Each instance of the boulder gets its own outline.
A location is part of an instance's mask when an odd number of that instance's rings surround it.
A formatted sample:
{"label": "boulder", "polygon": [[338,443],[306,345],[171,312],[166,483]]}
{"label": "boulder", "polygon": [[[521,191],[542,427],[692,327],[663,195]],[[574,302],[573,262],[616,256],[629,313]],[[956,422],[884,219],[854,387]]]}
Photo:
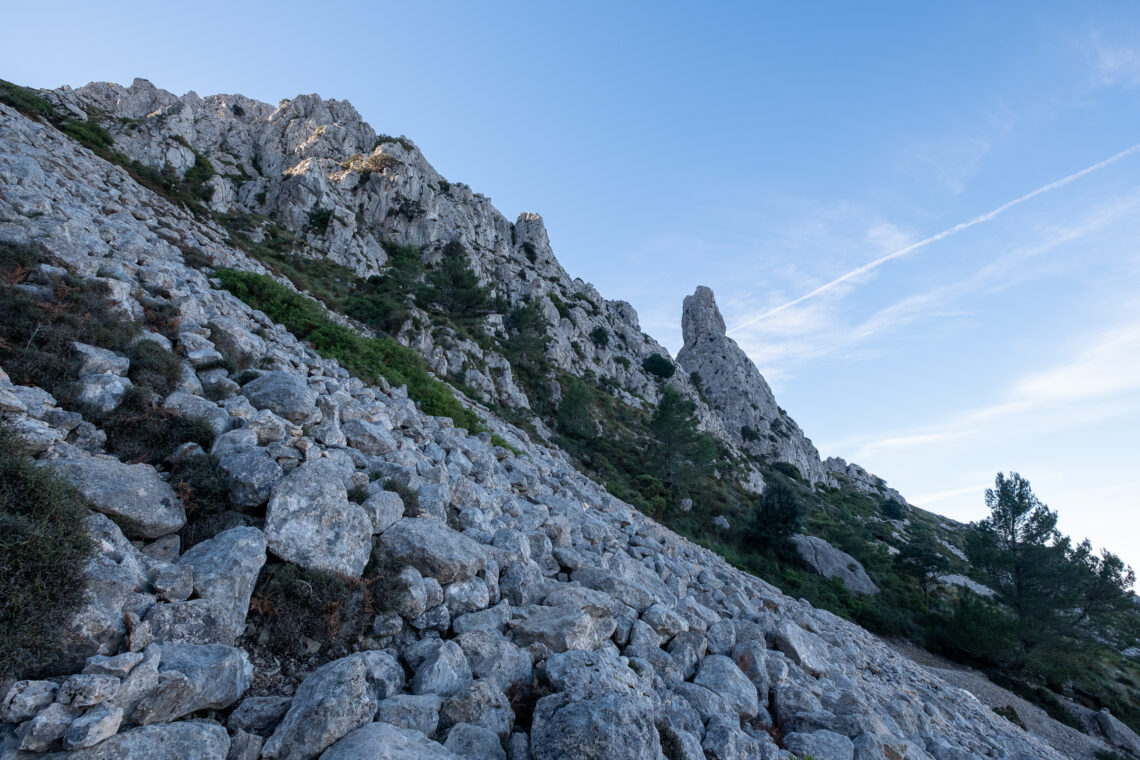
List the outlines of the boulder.
{"label": "boulder", "polygon": [[483,568],[485,561],[480,545],[464,535],[431,518],[403,518],[385,532],[381,538],[381,544],[386,553],[396,561],[412,566],[425,576],[433,577],[442,585],[471,578]]}
{"label": "boulder", "polygon": [[58,472],[72,482],[96,510],[114,519],[128,537],[149,539],[178,531],[186,522],[185,509],[168,484],[160,478],[154,468],[145,464],[127,465],[110,456],[73,456],[50,461]]}
{"label": "boulder", "polygon": [[610,638],[616,628],[616,620],[598,608],[582,608],[571,605],[555,607],[540,607],[527,618],[514,624],[514,639],[523,646],[539,642],[555,653],[570,650],[595,650]]}
{"label": "boulder", "polygon": [[462,760],[443,745],[429,739],[418,731],[377,722],[366,725],[351,732],[321,755],[321,760]]}
{"label": "boulder", "polygon": [[55,700],[58,687],[56,683],[44,680],[22,680],[14,683],[9,689],[0,706],[0,721],[7,723],[19,723],[32,717]]}
{"label": "boulder", "polygon": [[178,561],[180,566],[192,568],[193,574],[193,588],[200,598],[215,602],[224,613],[234,639],[243,632],[251,595],[259,572],[266,559],[267,539],[260,530],[250,527],[238,527],[220,533],[213,538],[199,543],[184,553]]}
{"label": "boulder", "polygon": [[266,516],[265,527],[269,550],[278,557],[306,568],[336,573],[350,577],[359,577],[368,561],[371,550],[372,523],[363,509],[348,500],[340,468],[327,459],[317,459],[300,466],[273,487]]}
{"label": "boulder", "polygon": [[862,595],[878,594],[879,589],[867,575],[862,565],[852,556],[834,547],[822,538],[798,534],[792,537],[792,541],[801,557],[815,572],[826,577],[839,579],[851,593]]}
{"label": "boulder", "polygon": [[[404,688],[404,671],[390,655],[375,650],[351,655],[324,665],[308,676],[298,689],[287,713],[263,747],[263,757],[279,760],[310,760],[350,732],[371,722],[381,700],[391,696]],[[333,757],[357,757],[361,755],[339,755]]]}
{"label": "boulder", "polygon": [[531,751],[535,760],[562,760],[567,757],[579,760],[664,760],[656,727],[652,702],[645,697],[616,694],[576,701],[566,694],[554,694],[539,699],[535,708],[531,734]]}
{"label": "boulder", "polygon": [[132,384],[130,380],[124,377],[108,374],[81,375],[78,382],[79,386],[75,402],[82,407],[87,407],[104,414],[112,411],[119,406]]}
{"label": "boulder", "polygon": [[71,751],[91,747],[114,735],[118,730],[123,720],[123,712],[121,708],[110,706],[100,706],[94,709],[90,710],[70,724],[62,737],[64,749]]}
{"label": "boulder", "polygon": [[284,472],[275,459],[263,448],[248,448],[230,452],[220,459],[218,466],[229,484],[229,494],[231,503],[239,509],[252,510],[265,504],[271,495],[272,489],[284,476]]}
{"label": "boulder", "polygon": [[229,738],[224,728],[217,724],[189,721],[146,726],[132,729],[111,737],[92,747],[69,752],[66,756],[67,760],[158,760],[226,760],[230,744]]}
{"label": "boulder", "polygon": [[208,399],[194,394],[181,391],[174,391],[164,401],[162,406],[179,412],[184,416],[201,418],[207,422],[216,436],[220,436],[229,430],[233,423],[233,419],[227,411]]}
{"label": "boulder", "polygon": [[404,515],[404,504],[399,494],[391,491],[381,490],[370,495],[361,505],[369,517],[372,523],[373,533],[381,534],[401,519]]}
{"label": "boulder", "polygon": [[828,760],[853,760],[855,748],[851,739],[846,736],[827,730],[819,730],[809,733],[803,733],[793,732],[786,735],[784,739],[786,748],[797,756],[806,757],[828,758]]}
{"label": "boulder", "polygon": [[461,647],[453,639],[444,642],[436,651],[415,668],[415,674],[409,687],[414,694],[435,694],[441,697],[448,697],[460,691],[470,683],[472,678],[471,670]]}
{"label": "boulder", "polygon": [[375,716],[376,721],[399,727],[418,731],[426,736],[430,736],[435,733],[439,725],[442,702],[441,698],[434,694],[398,694],[381,701],[378,706]]}
{"label": "boulder", "polygon": [[398,446],[393,435],[383,426],[360,419],[354,419],[344,423],[341,427],[342,432],[350,446],[369,456],[384,456],[396,450]]}
{"label": "boulder", "polygon": [[759,712],[759,701],[756,687],[731,659],[722,655],[708,655],[701,661],[693,683],[707,688],[724,698],[733,709],[744,719],[756,718]]}
{"label": "boulder", "polygon": [[305,381],[293,374],[282,371],[274,371],[265,373],[243,386],[241,392],[257,409],[268,409],[281,417],[296,423],[303,423],[312,421],[320,415],[316,405],[316,395]]}
{"label": "boulder", "polygon": [[117,375],[126,375],[130,365],[130,361],[127,357],[112,351],[79,342],[72,342],[72,349],[78,364],[78,374],[83,375],[98,375],[102,374]]}
{"label": "boulder", "polygon": [[444,747],[460,757],[470,760],[508,760],[503,748],[499,737],[493,732],[482,726],[460,723],[452,727],[448,734]]}
{"label": "boulder", "polygon": [[819,676],[830,670],[831,664],[826,643],[816,635],[793,622],[787,621],[780,625],[775,637],[776,648],[811,675]]}

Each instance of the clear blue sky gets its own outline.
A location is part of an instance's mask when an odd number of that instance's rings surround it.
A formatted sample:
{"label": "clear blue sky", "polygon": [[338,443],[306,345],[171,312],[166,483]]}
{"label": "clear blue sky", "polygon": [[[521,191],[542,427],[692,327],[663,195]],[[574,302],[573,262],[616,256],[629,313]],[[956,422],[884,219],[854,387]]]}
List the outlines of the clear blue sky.
{"label": "clear blue sky", "polygon": [[[722,3],[710,8],[688,3],[57,3],[7,8],[0,77],[36,87],[144,77],[173,92],[238,92],[271,102],[306,91],[351,100],[377,131],[410,136],[443,174],[490,196],[509,219],[522,210],[543,213],[556,253],[568,271],[637,306],[645,329],[677,350],[681,299],[699,283],[713,287],[730,327],[746,323],[880,258],[973,219],[1140,144],[1140,6],[1133,3]],[[775,387],[778,398],[823,451],[860,462],[898,487],[912,501],[966,521],[984,516],[983,490],[998,470],[1019,470],[1060,517],[1064,531],[1116,551],[1140,570],[1140,151],[828,288],[817,295],[733,332]]]}

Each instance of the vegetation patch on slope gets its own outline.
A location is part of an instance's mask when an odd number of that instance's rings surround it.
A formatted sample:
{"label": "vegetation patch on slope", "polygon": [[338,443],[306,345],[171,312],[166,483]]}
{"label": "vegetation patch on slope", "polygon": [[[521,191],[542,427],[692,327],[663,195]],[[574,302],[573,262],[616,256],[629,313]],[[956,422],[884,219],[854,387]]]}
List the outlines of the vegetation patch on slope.
{"label": "vegetation patch on slope", "polygon": [[451,418],[457,425],[475,433],[482,429],[476,414],[460,404],[447,386],[432,376],[422,358],[413,350],[401,345],[390,337],[367,337],[332,320],[320,304],[297,293],[267,276],[234,270],[222,270],[217,273],[223,287],[254,308],[259,309],[301,338],[309,341],[322,356],[335,359],[352,372],[367,381],[375,382],[381,377],[395,385],[407,385],[409,396],[420,403],[426,414]]}
{"label": "vegetation patch on slope", "polygon": [[76,490],[49,469],[38,467],[20,453],[20,438],[9,426],[0,423],[0,631],[0,679],[18,675],[51,662],[59,647],[59,632],[82,601],[85,590],[83,570],[94,547],[81,522],[88,513],[86,502]]}

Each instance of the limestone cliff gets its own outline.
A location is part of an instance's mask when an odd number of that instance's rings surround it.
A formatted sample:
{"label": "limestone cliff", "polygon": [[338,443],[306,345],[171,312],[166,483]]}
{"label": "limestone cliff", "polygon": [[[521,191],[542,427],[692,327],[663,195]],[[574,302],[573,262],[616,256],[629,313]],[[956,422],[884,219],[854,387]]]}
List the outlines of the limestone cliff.
{"label": "limestone cliff", "polygon": [[687,372],[700,377],[700,389],[710,406],[720,418],[728,435],[736,445],[765,459],[790,463],[810,482],[826,482],[831,478],[820,460],[819,453],[799,427],[776,402],[773,393],[755,365],[738,345],[726,335],[726,327],[711,290],[699,285],[694,294],[684,299],[682,322],[684,344],[677,356],[677,364]]}

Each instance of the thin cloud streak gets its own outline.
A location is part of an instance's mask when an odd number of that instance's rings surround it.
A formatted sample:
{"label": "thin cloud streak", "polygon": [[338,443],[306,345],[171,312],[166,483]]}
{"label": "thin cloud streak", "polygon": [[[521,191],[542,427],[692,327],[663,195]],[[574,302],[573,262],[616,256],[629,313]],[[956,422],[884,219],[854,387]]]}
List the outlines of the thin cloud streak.
{"label": "thin cloud streak", "polygon": [[905,247],[901,248],[846,273],[803,295],[737,325],[726,332],[730,334],[754,323],[764,320],[832,289],[841,284],[874,270],[886,263],[975,226],[991,220],[1008,210],[1043,194],[1068,184],[1089,174],[1112,164],[1140,150],[1140,142],[1100,162],[1029,192],[990,211]]}
{"label": "thin cloud streak", "polygon": [[954,422],[940,427],[915,430],[864,443],[854,452],[853,460],[866,459],[884,450],[929,445],[994,430],[995,423],[1012,416],[1029,414],[1040,418],[1047,425],[1061,429],[1088,424],[1097,419],[1119,417],[1134,411],[1138,405],[1136,394],[1140,389],[1140,322],[1135,321],[1134,310],[1123,324],[1107,330],[1087,342],[1091,345],[1057,366],[1031,373],[1013,382],[1005,394],[1010,400],[959,414]]}

